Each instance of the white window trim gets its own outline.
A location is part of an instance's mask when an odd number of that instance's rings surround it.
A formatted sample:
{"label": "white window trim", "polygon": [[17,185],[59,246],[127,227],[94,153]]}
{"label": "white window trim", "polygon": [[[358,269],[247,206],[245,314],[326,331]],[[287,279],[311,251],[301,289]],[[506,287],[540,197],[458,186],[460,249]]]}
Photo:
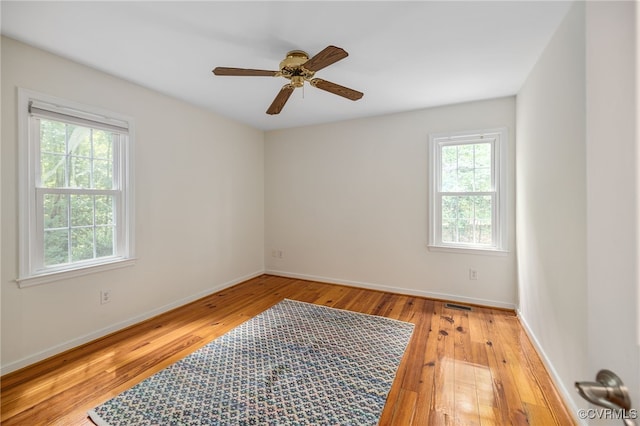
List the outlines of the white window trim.
{"label": "white window trim", "polygon": [[[491,255],[505,255],[509,252],[508,241],[507,193],[508,153],[508,128],[494,128],[471,131],[465,131],[430,134],[428,151],[429,155],[429,210],[428,242],[427,246],[430,251],[438,251],[456,253],[467,253]],[[442,242],[441,233],[441,205],[438,201],[440,182],[441,177],[439,172],[440,156],[439,145],[486,137],[493,137],[497,136],[496,147],[493,157],[493,166],[495,170],[495,180],[494,184],[496,189],[495,209],[493,209],[493,223],[497,225],[492,227],[493,239],[496,243],[495,247],[490,247],[482,245],[447,243]]]}
{"label": "white window trim", "polygon": [[[134,178],[133,174],[134,154],[134,137],[135,131],[133,119],[124,115],[18,87],[18,98],[19,188],[19,273],[16,283],[22,288],[75,277],[116,268],[130,266],[135,263],[134,208]],[[31,137],[29,102],[45,104],[51,109],[55,108],[62,113],[69,113],[83,119],[96,120],[112,126],[127,125],[129,130],[128,141],[125,145],[124,170],[121,175],[123,180],[122,212],[120,216],[124,222],[124,226],[119,227],[119,239],[123,244],[121,255],[80,262],[57,269],[53,268],[35,272],[32,245],[37,239],[36,224],[36,175],[38,164],[36,156],[39,151],[32,145],[36,139]]]}

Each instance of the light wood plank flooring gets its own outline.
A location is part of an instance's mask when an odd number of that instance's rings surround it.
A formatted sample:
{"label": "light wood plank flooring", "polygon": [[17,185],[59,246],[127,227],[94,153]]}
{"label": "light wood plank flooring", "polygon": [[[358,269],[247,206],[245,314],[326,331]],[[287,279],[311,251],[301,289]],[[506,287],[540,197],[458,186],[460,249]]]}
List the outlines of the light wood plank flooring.
{"label": "light wood plank flooring", "polygon": [[87,410],[107,400],[190,353],[245,321],[286,298],[393,318],[414,323],[415,330],[397,374],[380,421],[380,425],[570,425],[575,424],[560,399],[545,369],[513,312],[476,307],[470,312],[446,308],[441,301],[335,285],[264,275],[34,365],[4,376],[1,381],[1,425],[93,425],[86,415]]}

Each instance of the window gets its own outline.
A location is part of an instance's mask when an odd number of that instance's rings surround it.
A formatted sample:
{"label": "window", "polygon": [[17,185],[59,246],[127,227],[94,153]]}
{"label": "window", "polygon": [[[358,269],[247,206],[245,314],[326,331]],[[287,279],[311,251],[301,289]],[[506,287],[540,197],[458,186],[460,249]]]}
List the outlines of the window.
{"label": "window", "polygon": [[429,243],[430,247],[500,251],[506,250],[506,166],[506,129],[496,129],[476,132],[431,135],[429,140],[430,164],[430,224]]}
{"label": "window", "polygon": [[21,89],[19,93],[20,149],[20,245],[20,286],[26,286],[118,266],[132,259],[133,249],[131,182],[131,120],[115,114]]}

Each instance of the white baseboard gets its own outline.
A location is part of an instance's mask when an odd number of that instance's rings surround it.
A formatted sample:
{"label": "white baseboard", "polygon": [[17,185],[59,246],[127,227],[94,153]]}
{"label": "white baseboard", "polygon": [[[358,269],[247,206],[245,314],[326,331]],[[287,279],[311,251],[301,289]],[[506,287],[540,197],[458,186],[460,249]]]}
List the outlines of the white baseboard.
{"label": "white baseboard", "polygon": [[517,313],[518,317],[522,326],[543,362],[555,386],[577,424],[587,426],[586,420],[579,419],[577,415],[579,408],[575,403],[573,396],[575,396],[575,392],[570,392],[563,383],[549,358],[524,317],[518,308]]}
{"label": "white baseboard", "polygon": [[268,269],[263,273],[267,274],[327,283],[334,284],[338,284],[389,292],[430,298],[456,302],[492,307],[515,310],[515,305],[511,303],[462,296],[450,294],[416,290],[357,281],[305,274],[294,273],[285,271],[273,270]]}
{"label": "white baseboard", "polygon": [[136,316],[93,332],[65,342],[21,359],[7,364],[0,367],[0,375],[6,374],[50,357],[100,338],[112,333],[143,321],[176,308],[232,286],[264,274],[264,270],[260,270],[215,286],[205,290]]}

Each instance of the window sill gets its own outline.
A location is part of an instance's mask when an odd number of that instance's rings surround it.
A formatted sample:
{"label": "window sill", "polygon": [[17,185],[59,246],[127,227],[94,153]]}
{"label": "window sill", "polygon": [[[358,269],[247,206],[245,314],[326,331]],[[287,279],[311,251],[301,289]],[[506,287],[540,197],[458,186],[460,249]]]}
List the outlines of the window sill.
{"label": "window sill", "polygon": [[127,258],[114,260],[107,263],[102,263],[95,265],[81,267],[77,269],[50,272],[23,278],[16,279],[19,288],[25,288],[62,280],[70,279],[81,276],[109,270],[122,268],[135,265],[136,259],[134,258]]}
{"label": "window sill", "polygon": [[443,252],[463,254],[483,255],[492,256],[507,256],[509,253],[509,251],[501,249],[477,248],[467,247],[445,246],[428,245],[427,247],[429,251],[438,252]]}

